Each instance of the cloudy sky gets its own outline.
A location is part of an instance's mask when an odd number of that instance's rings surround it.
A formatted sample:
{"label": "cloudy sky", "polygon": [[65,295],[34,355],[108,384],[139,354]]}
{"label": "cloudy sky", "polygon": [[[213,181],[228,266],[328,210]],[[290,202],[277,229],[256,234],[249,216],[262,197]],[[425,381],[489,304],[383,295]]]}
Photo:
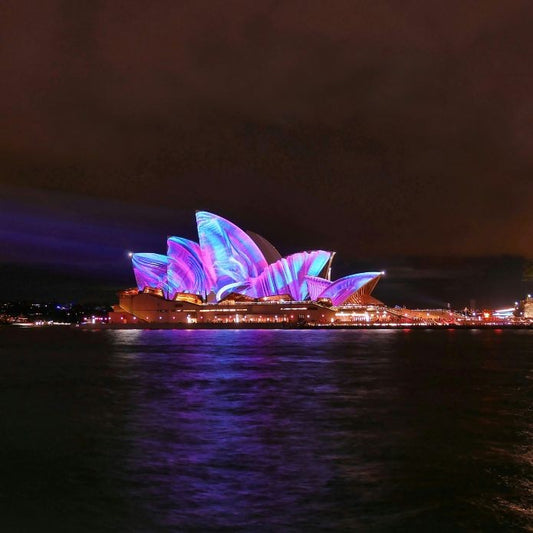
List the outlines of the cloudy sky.
{"label": "cloudy sky", "polygon": [[[463,257],[511,255],[533,256],[533,70],[532,3],[528,1],[441,2],[329,1],[250,2],[246,1],[110,1],[78,2],[6,0],[0,9],[0,192],[1,222],[0,262],[19,262],[30,240],[35,251],[30,257],[37,265],[48,261],[54,251],[67,250],[59,261],[110,261],[125,248],[153,244],[158,233],[163,247],[166,233],[194,235],[194,209],[209,209],[267,237],[286,253],[309,248],[335,249],[346,263],[368,257]],[[102,247],[73,243],[78,239],[102,243]]]}

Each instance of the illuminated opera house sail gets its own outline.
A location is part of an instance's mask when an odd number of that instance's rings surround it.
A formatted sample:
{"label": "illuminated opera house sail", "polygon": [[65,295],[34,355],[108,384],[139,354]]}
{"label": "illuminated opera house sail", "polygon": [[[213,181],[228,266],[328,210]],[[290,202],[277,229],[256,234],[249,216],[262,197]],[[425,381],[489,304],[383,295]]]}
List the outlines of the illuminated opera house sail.
{"label": "illuminated opera house sail", "polygon": [[[198,211],[196,215],[198,242],[180,237],[170,237],[167,241],[167,254],[145,253],[134,253],[131,259],[137,286],[137,294],[151,295],[168,302],[186,301],[199,306],[205,306],[196,314],[209,311],[206,306],[222,306],[228,302],[284,302],[289,303],[300,302],[313,302],[319,305],[340,306],[348,304],[371,305],[380,303],[369,295],[384,272],[368,272],[351,275],[332,281],[330,274],[334,252],[321,250],[303,251],[283,257],[271,243],[256,233],[246,232],[231,222],[217,215],[204,211]],[[126,291],[130,298],[133,291]],[[280,307],[279,311],[290,309]]]}

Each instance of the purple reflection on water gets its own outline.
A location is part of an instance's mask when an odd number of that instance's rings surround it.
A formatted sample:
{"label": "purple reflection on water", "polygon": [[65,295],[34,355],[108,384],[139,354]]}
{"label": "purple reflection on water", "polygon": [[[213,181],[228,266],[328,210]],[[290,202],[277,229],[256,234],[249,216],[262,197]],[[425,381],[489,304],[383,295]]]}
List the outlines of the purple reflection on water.
{"label": "purple reflection on water", "polygon": [[532,331],[449,331],[351,330],[120,330],[92,331],[73,328],[3,328],[0,332],[0,397],[3,433],[0,459],[2,528],[7,531],[319,531],[458,531],[527,530],[530,524],[532,418],[530,384]]}
{"label": "purple reflection on water", "polygon": [[[168,331],[112,332],[116,345],[115,362],[131,383],[131,411],[125,431],[131,444],[126,460],[130,476],[136,480],[128,496],[142,508],[145,516],[166,527],[270,529],[328,527],[344,529],[411,527],[425,529],[438,518],[450,527],[460,524],[460,502],[493,496],[500,487],[484,469],[492,460],[480,448],[478,428],[485,427],[488,411],[480,410],[480,390],[488,391],[493,407],[499,403],[493,376],[489,385],[485,369],[479,366],[481,354],[497,359],[504,375],[506,366],[494,335],[484,335],[482,341],[466,331],[453,338],[441,332],[364,331]],[[497,439],[501,429],[494,427],[490,439]],[[473,521],[484,524],[482,514]]]}
{"label": "purple reflection on water", "polygon": [[[136,333],[134,352],[143,351],[134,359],[135,381],[132,402],[135,406],[128,429],[134,436],[134,446],[128,459],[130,467],[139,479],[141,489],[133,496],[142,500],[149,514],[156,513],[166,525],[186,524],[199,527],[208,526],[207,515],[216,520],[217,526],[230,526],[238,522],[250,526],[266,521],[275,526],[278,514],[280,526],[287,521],[286,511],[297,508],[307,499],[308,511],[319,512],[330,489],[327,485],[339,476],[339,435],[325,438],[323,424],[329,425],[334,419],[327,406],[339,393],[337,381],[343,379],[338,363],[328,355],[336,344],[312,331],[296,332],[258,330],[254,331],[143,331]],[[382,469],[378,464],[350,464],[350,475],[376,477]],[[120,364],[130,366],[130,345],[126,342],[123,354],[116,355]],[[366,387],[349,392],[352,397],[369,395]],[[116,331],[117,342],[133,333]],[[371,378],[363,372],[358,378],[363,382]],[[371,366],[382,364],[385,360],[380,356]],[[382,343],[387,343],[388,332],[384,332]],[[385,393],[384,389],[376,393],[376,398]],[[366,439],[364,430],[359,438]],[[341,396],[348,400],[345,390]],[[161,508],[163,500],[168,507]]]}

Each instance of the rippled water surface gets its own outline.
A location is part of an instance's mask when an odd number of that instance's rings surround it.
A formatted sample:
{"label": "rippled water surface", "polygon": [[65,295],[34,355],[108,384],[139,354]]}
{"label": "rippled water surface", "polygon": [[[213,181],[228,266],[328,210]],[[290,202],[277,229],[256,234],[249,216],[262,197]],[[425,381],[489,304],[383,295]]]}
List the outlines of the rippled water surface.
{"label": "rippled water surface", "polygon": [[533,331],[428,331],[204,330],[190,331],[31,329],[4,328],[0,330],[1,437],[0,446],[0,531],[179,531],[188,530],[301,531],[329,529],[363,531],[473,531],[533,529]]}

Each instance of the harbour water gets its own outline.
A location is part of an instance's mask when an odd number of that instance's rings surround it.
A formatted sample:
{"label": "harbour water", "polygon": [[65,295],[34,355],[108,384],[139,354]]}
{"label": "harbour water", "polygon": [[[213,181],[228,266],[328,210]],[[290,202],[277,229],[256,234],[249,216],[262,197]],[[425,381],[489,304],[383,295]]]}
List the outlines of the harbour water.
{"label": "harbour water", "polygon": [[367,531],[512,531],[533,529],[533,330],[122,330],[88,331],[72,328],[31,328],[0,327],[0,391],[2,430],[0,453],[0,530],[5,531],[301,531],[318,530]]}

